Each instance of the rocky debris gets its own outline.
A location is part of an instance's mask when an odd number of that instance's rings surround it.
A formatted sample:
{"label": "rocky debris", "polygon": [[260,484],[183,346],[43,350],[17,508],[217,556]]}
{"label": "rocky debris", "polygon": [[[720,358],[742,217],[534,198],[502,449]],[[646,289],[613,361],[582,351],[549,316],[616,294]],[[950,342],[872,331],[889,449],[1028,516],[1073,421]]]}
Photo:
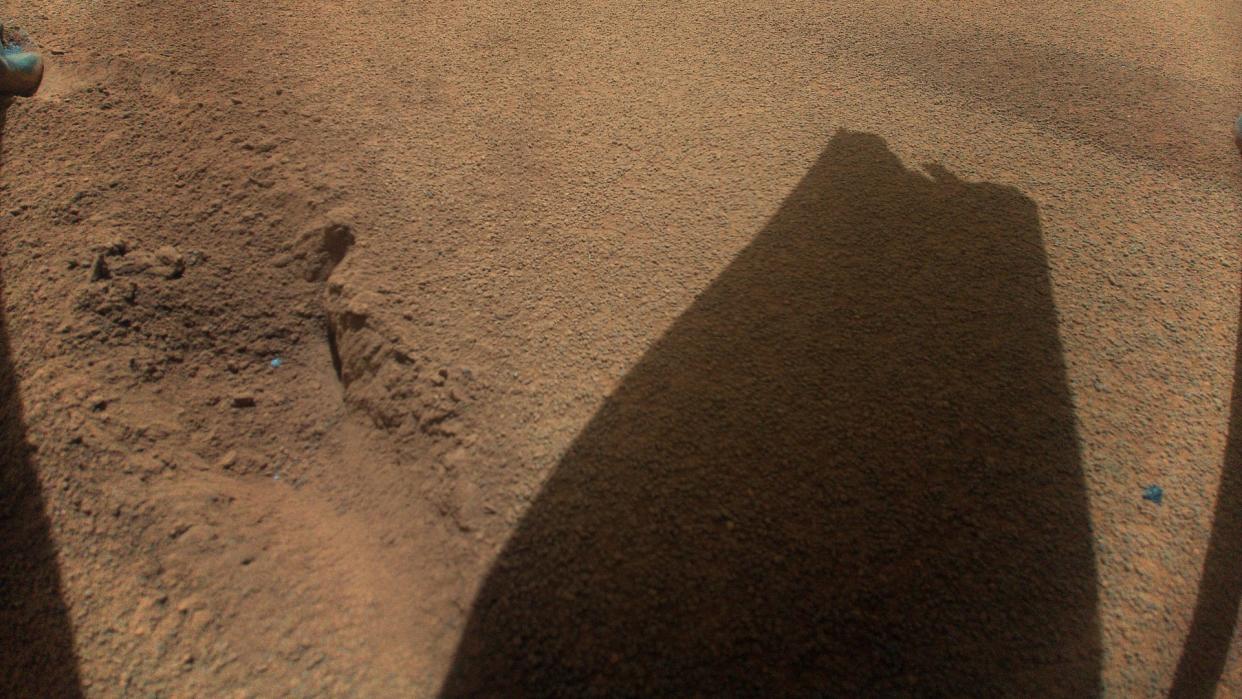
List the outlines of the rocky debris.
{"label": "rocky debris", "polygon": [[154,255],[146,252],[138,252],[131,255],[127,255],[111,266],[111,270],[114,275],[123,276],[130,276],[146,272],[155,262]]}
{"label": "rocky debris", "polygon": [[111,272],[108,266],[104,255],[101,254],[96,256],[91,266],[91,281],[99,281],[106,280],[111,278]]}
{"label": "rocky debris", "polygon": [[[112,239],[104,243],[96,245],[93,249],[94,255],[90,268],[91,281],[100,281],[112,278],[111,268],[106,258],[124,256],[129,252],[130,246],[128,242],[122,239]],[[76,268],[79,264],[74,260],[70,265],[70,269]]]}
{"label": "rocky debris", "polygon": [[80,310],[94,313],[103,316],[110,316],[124,312],[124,309],[133,304],[137,295],[137,287],[131,283],[114,283],[103,285],[89,285],[79,290],[75,303],[76,307]]}
{"label": "rocky debris", "polygon": [[413,349],[413,343],[403,338],[374,313],[376,299],[371,292],[357,290],[348,279],[337,276],[327,284],[325,296],[330,343],[333,349],[339,377],[345,389],[345,399],[351,407],[370,417],[375,426],[390,432],[415,432],[434,437],[450,438],[469,430],[466,415],[469,394],[466,376],[451,372],[445,367],[432,366]]}
{"label": "rocky debris", "polygon": [[154,252],[157,264],[153,270],[166,279],[176,279],[181,277],[186,267],[186,259],[177,249],[171,246],[162,246]]}
{"label": "rocky debris", "polygon": [[103,245],[99,253],[108,256],[121,256],[126,254],[131,248],[130,243],[123,239],[114,239]]}
{"label": "rocky debris", "polygon": [[145,275],[170,280],[177,279],[182,276],[186,267],[186,261],[184,256],[172,246],[163,246],[153,251],[135,251],[122,256],[109,267],[112,275],[121,276]]}
{"label": "rocky debris", "polygon": [[[187,266],[187,258],[175,248],[168,245],[162,246],[153,251],[135,250],[122,240],[106,244],[98,249],[90,266],[90,281],[105,281],[115,277],[136,276],[142,275],[171,280],[181,278]],[[201,253],[194,253],[194,263],[201,262],[202,257]],[[77,263],[71,264],[71,268],[76,267]]]}
{"label": "rocky debris", "polygon": [[272,259],[273,266],[280,268],[297,265],[303,278],[310,282],[324,282],[344,259],[355,242],[353,227],[354,213],[349,208],[339,208],[330,212],[305,231],[283,252]]}

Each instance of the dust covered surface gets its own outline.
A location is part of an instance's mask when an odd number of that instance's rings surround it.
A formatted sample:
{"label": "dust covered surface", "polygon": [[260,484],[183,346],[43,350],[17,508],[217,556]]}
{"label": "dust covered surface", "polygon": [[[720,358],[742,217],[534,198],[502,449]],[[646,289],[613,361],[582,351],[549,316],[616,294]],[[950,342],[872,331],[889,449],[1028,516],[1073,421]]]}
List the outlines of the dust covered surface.
{"label": "dust covered surface", "polygon": [[[0,106],[0,627],[0,694],[19,696],[986,696],[1231,696],[1242,692],[1238,634],[1242,517],[1236,389],[1241,171],[1230,131],[1242,102],[1238,3],[1023,4],[994,0],[959,8],[898,0],[643,3],[310,1],[168,3],[10,0],[1,20],[47,59],[41,93]],[[1148,485],[1163,487],[1162,505],[1141,498]]]}

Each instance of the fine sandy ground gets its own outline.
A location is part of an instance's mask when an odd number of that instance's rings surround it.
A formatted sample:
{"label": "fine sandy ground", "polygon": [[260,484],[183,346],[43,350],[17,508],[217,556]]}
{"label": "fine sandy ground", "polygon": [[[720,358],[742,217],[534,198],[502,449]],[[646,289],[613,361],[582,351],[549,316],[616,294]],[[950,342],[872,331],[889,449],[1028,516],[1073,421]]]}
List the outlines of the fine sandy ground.
{"label": "fine sandy ground", "polygon": [[1242,584],[1242,423],[1237,396],[1242,168],[1229,130],[1242,105],[1242,4],[1235,0],[917,2],[913,0],[597,1],[6,0],[1,19],[29,34],[48,60],[43,90],[0,112],[0,629],[0,694],[12,696],[1069,696],[1242,696],[1242,648],[1236,624]]}

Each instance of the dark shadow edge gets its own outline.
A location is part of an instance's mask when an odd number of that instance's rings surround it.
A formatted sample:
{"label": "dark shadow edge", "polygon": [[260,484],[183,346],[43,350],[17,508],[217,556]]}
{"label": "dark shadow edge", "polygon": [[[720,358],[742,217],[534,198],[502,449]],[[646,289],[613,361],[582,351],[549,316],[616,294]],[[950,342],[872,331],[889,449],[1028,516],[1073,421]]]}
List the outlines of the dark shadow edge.
{"label": "dark shadow edge", "polygon": [[[4,310],[4,279],[0,268],[0,458],[0,485],[0,521],[5,536],[0,546],[0,626],[5,640],[0,651],[0,693],[8,696],[51,697],[74,699],[83,695],[69,612],[64,599],[55,545],[39,479],[32,462],[11,350],[8,325]],[[0,98],[0,173],[3,166],[3,134],[10,98]]]}
{"label": "dark shadow edge", "polygon": [[1242,601],[1242,322],[1238,331],[1235,374],[1230,407],[1229,435],[1227,439],[1212,528],[1203,568],[1195,610],[1169,695],[1173,699],[1209,698],[1214,696],[1225,669]]}

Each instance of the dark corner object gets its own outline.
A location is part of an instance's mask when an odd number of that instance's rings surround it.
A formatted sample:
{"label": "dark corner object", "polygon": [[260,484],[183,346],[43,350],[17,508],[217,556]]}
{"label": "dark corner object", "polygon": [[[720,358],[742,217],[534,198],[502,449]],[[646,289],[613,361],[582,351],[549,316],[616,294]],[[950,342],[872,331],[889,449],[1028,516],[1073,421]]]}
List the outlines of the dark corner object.
{"label": "dark corner object", "polygon": [[31,97],[36,93],[42,81],[44,70],[44,64],[41,56],[37,53],[25,50],[22,46],[9,43],[3,25],[0,23],[0,99],[9,96]]}

